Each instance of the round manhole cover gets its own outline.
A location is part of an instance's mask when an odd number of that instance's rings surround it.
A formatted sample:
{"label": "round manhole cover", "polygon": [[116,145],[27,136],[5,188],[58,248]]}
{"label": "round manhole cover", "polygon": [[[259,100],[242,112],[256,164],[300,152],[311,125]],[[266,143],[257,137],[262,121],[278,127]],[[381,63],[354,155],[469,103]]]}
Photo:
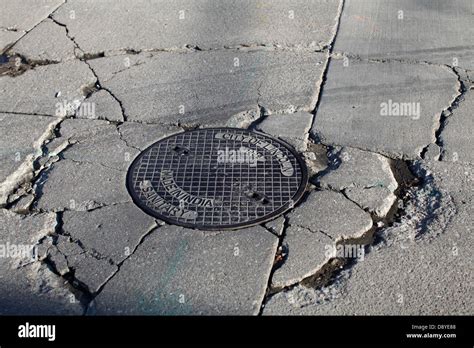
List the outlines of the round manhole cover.
{"label": "round manhole cover", "polygon": [[261,133],[231,128],[210,128],[193,130],[177,134],[156,142],[140,154],[133,162],[127,174],[127,187],[135,203],[149,214],[169,223],[204,230],[234,229],[267,221],[291,208],[297,200],[301,198],[307,183],[307,170],[304,162],[288,144]]}

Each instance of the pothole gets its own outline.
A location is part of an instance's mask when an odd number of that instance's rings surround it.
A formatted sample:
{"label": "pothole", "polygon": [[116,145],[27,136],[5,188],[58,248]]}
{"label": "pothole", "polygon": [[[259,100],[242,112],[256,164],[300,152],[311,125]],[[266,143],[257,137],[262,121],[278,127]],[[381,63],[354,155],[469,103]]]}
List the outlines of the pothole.
{"label": "pothole", "polygon": [[234,229],[262,223],[271,219],[292,208],[304,193],[308,178],[305,163],[290,145],[262,133],[233,128],[210,128],[192,130],[177,134],[156,142],[144,151],[133,161],[127,176],[127,187],[135,203],[147,213],[171,224],[206,230]]}

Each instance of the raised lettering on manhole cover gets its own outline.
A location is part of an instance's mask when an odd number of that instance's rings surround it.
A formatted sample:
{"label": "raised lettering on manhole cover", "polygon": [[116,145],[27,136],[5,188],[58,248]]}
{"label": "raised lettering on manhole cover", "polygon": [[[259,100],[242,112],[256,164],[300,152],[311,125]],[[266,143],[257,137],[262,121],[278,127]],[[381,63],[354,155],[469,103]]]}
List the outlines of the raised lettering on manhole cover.
{"label": "raised lettering on manhole cover", "polygon": [[172,224],[207,230],[232,229],[243,227],[267,221],[291,208],[303,194],[307,181],[307,171],[304,163],[292,148],[284,142],[261,133],[231,128],[213,128],[188,131],[158,141],[141,153],[133,162],[127,175],[127,187],[135,203],[150,215]]}

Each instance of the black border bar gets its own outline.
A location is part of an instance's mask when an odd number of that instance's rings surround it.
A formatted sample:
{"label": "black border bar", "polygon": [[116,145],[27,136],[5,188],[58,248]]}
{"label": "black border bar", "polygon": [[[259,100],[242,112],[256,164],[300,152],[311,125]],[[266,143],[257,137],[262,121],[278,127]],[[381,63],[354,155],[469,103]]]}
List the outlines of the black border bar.
{"label": "black border bar", "polygon": [[[43,317],[5,316],[0,318],[0,347],[6,347],[20,345],[45,345],[98,344],[102,345],[113,344],[142,345],[147,343],[164,344],[185,344],[189,345],[208,344],[226,345],[231,344],[271,344],[275,346],[302,344],[324,344],[333,346],[342,345],[397,345],[404,344],[430,346],[443,345],[472,347],[474,342],[472,316],[365,316],[269,317],[148,317],[141,316],[116,317],[57,317],[53,316]],[[18,327],[26,323],[38,325],[55,325],[55,341],[51,342],[44,338],[18,338]],[[408,338],[406,334],[454,334],[457,338],[438,338],[430,337]]]}

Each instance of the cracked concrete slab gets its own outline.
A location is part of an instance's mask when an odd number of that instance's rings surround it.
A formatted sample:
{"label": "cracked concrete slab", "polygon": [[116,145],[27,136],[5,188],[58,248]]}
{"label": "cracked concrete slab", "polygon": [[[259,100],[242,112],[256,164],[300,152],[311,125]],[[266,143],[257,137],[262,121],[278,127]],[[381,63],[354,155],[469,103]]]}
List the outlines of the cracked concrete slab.
{"label": "cracked concrete slab", "polygon": [[385,154],[395,157],[416,159],[424,147],[435,142],[435,131],[438,127],[441,112],[448,107],[458,94],[458,85],[457,76],[447,68],[423,64],[406,64],[395,62],[381,63],[351,60],[346,67],[343,59],[332,59],[329,65],[328,76],[311,133],[325,144],[334,145],[350,146]]}
{"label": "cracked concrete slab", "polygon": [[35,185],[36,195],[38,199],[35,206],[38,209],[50,211],[55,211],[67,209],[82,211],[93,209],[103,205],[107,205],[122,202],[126,202],[130,201],[130,197],[125,187],[125,180],[126,172],[121,171],[100,165],[96,163],[90,163],[86,162],[82,163],[69,160],[62,160],[51,165],[49,169],[42,173]]}
{"label": "cracked concrete slab", "polygon": [[122,139],[131,147],[136,148],[143,150],[155,142],[163,138],[183,131],[181,128],[174,126],[168,126],[157,124],[143,124],[131,122],[127,122],[119,126],[119,130],[122,136]]}
{"label": "cracked concrete slab", "polygon": [[[467,315],[471,313],[474,304],[471,296],[473,280],[472,266],[473,224],[473,199],[472,180],[474,179],[472,166],[438,162],[430,162],[428,167],[439,189],[426,187],[433,197],[440,194],[452,196],[458,214],[448,213],[453,209],[448,200],[441,200],[440,207],[430,217],[435,222],[432,226],[430,221],[423,227],[421,238],[395,238],[392,242],[373,247],[366,255],[363,261],[357,262],[348,273],[336,277],[332,283],[323,289],[327,300],[320,301],[321,289],[309,289],[299,286],[288,292],[282,292],[270,298],[264,309],[264,314],[333,315],[380,315],[388,313],[395,315],[417,315],[428,313],[435,315]],[[416,223],[412,225],[400,224],[392,228],[385,236],[402,235],[418,235],[413,229],[420,224]],[[449,214],[451,220],[436,223],[438,214],[444,215]],[[421,218],[419,214],[414,214],[415,219]],[[405,216],[409,221],[413,217]]]}
{"label": "cracked concrete slab", "polygon": [[82,306],[62,279],[50,271],[47,266],[34,257],[35,253],[35,246],[42,237],[54,232],[57,222],[54,214],[45,213],[32,216],[23,216],[0,209],[0,233],[2,260],[0,264],[0,314],[5,315],[78,315],[83,313]]}
{"label": "cracked concrete slab", "polygon": [[67,119],[62,122],[59,130],[60,136],[56,138],[47,145],[48,150],[54,153],[59,147],[60,151],[60,158],[43,171],[35,183],[35,189],[37,197],[36,208],[44,210],[61,210],[66,209],[82,211],[96,208],[101,206],[132,201],[125,187],[126,171],[139,150],[138,146],[148,145],[148,141],[155,141],[173,132],[177,128],[144,125],[136,123],[123,123],[118,130],[116,125],[103,120]]}
{"label": "cracked concrete slab", "polygon": [[[244,52],[219,51],[215,52],[197,52],[190,54],[159,53],[150,57],[145,54],[99,58],[89,61],[101,84],[112,92],[122,103],[128,120],[162,124],[223,125],[234,115],[244,111],[251,110],[260,105],[272,111],[299,110],[312,110],[316,102],[315,87],[321,79],[326,54],[320,53],[290,52]],[[144,62],[139,65],[134,65],[138,59]]]}
{"label": "cracked concrete slab", "polygon": [[474,131],[474,119],[472,116],[472,110],[474,110],[474,92],[472,89],[466,92],[465,98],[460,104],[458,108],[453,110],[452,115],[447,118],[446,124],[440,136],[443,146],[443,152],[442,159],[446,161],[456,162],[458,161],[473,164],[474,162],[474,154],[473,150],[474,146],[474,141],[473,137]]}
{"label": "cracked concrete slab", "polygon": [[385,216],[388,212],[397,198],[394,193],[398,187],[398,183],[394,176],[390,166],[390,160],[381,155],[352,148],[344,148],[340,149],[335,149],[328,155],[331,160],[330,170],[315,179],[316,183],[321,187],[341,191],[350,199],[356,203],[364,209],[375,214],[380,217]]}
{"label": "cracked concrete slab", "polygon": [[[0,42],[7,42],[0,57],[0,129],[1,165],[9,186],[0,203],[0,239],[37,244],[39,259],[29,263],[10,258],[1,264],[0,314],[223,314],[384,314],[469,314],[472,310],[472,219],[473,181],[471,129],[472,89],[472,32],[468,0],[453,0],[448,6],[440,0],[393,0],[376,5],[367,1],[317,0],[233,1],[143,1],[132,7],[126,0],[106,1],[78,0],[16,3],[1,1]],[[147,215],[134,205],[125,187],[126,170],[137,154],[161,138],[190,129],[211,126],[258,129],[291,142],[304,156],[311,178],[303,200],[286,214],[259,226],[234,231],[206,232],[170,226]],[[360,247],[365,257],[333,254],[335,246]],[[16,147],[22,149],[19,163],[10,161]]]}
{"label": "cracked concrete slab", "polygon": [[77,60],[74,60],[59,64],[53,64],[37,66],[33,69],[27,70],[21,75],[13,77],[5,76],[0,76],[0,93],[1,91],[0,103],[2,112],[9,112],[58,116],[71,116],[83,100],[86,94],[85,89],[89,86],[94,85],[96,79],[88,67],[85,63]]}
{"label": "cracked concrete slab", "polygon": [[29,32],[14,45],[10,51],[11,52],[17,53],[29,60],[51,61],[58,62],[64,60],[75,58],[75,47],[73,43],[66,35],[66,29],[50,20],[46,19]]}
{"label": "cracked concrete slab", "polygon": [[209,233],[172,226],[163,226],[154,231],[122,265],[119,272],[107,283],[95,300],[88,314],[124,314],[207,315],[218,314],[247,315],[257,314],[264,296],[278,241],[276,237],[261,227],[257,226],[237,231],[228,231],[220,233]]}
{"label": "cracked concrete slab", "polygon": [[356,203],[363,209],[371,213],[374,213],[377,217],[382,218],[386,216],[394,204],[397,200],[396,195],[385,187],[376,186],[376,187],[361,188],[355,187],[348,188],[343,191],[346,196],[352,201]]}
{"label": "cracked concrete slab", "polygon": [[273,288],[278,288],[288,286],[297,283],[307,277],[311,276],[323,266],[330,258],[326,256],[328,248],[333,246],[334,242],[333,239],[323,233],[313,232],[308,229],[297,226],[289,226],[286,230],[283,242],[287,256],[282,266],[274,271],[271,282]]}
{"label": "cracked concrete slab", "polygon": [[123,203],[99,208],[89,212],[65,211],[62,216],[63,222],[62,227],[65,233],[75,240],[79,240],[82,246],[87,250],[94,251],[102,257],[110,258],[116,265],[129,256],[134,249],[139,243],[141,237],[153,227],[156,226],[154,219],[142,211],[132,203]]}
{"label": "cracked concrete slab", "polygon": [[104,283],[118,270],[117,266],[104,259],[98,259],[90,256],[83,255],[79,256],[68,257],[68,261],[71,265],[74,271],[74,279],[79,282],[87,288],[88,292],[93,293],[91,294],[98,292]]}
{"label": "cracked concrete slab", "polygon": [[119,104],[107,91],[103,90],[98,90],[85,100],[79,109],[80,112],[75,113],[77,118],[96,119],[105,120],[115,122],[122,122],[124,121],[121,108]]}
{"label": "cracked concrete slab", "polygon": [[[113,8],[108,1],[93,1],[83,0],[65,3],[53,16],[56,20],[66,25],[82,49],[88,52],[111,51],[122,49],[138,50],[179,48],[186,45],[197,46],[204,49],[220,48],[226,46],[250,45],[256,44],[301,46],[316,49],[326,46],[332,37],[338,13],[339,1],[311,0],[271,1],[267,0],[258,2],[244,1],[237,4],[229,0],[219,2],[202,0],[192,2],[181,0],[171,2],[163,1],[143,2],[131,12],[127,1],[113,1]],[[130,30],[131,22],[135,28]]]}
{"label": "cracked concrete slab", "polygon": [[335,50],[359,55],[363,58],[396,59],[417,60],[462,67],[470,70],[474,70],[474,27],[472,26],[473,4],[471,0],[456,0],[448,2],[441,0],[421,0],[415,1],[407,0],[387,1],[380,3],[361,0],[352,0],[345,3],[335,46]]}
{"label": "cracked concrete slab", "polygon": [[[2,28],[0,31],[0,48],[2,49],[10,45],[20,38],[48,16],[64,2],[63,0],[39,1],[34,0],[16,1],[2,0],[0,3],[2,10],[0,14],[0,21]],[[6,28],[8,35],[3,34]]]}
{"label": "cracked concrete slab", "polygon": [[369,214],[361,209],[357,205],[346,198],[340,193],[323,190],[321,191],[313,191],[299,207],[287,215],[290,226],[301,226],[315,233],[323,233],[336,241],[340,239],[360,237],[372,227],[372,220]]}
{"label": "cracked concrete slab", "polygon": [[[119,134],[115,125],[109,124],[98,124],[96,130],[95,121],[89,121],[84,133],[75,135],[75,126],[78,120],[67,120],[62,123],[61,132],[62,137],[66,138],[72,145],[62,152],[62,157],[67,160],[82,163],[89,163],[104,166],[116,170],[126,172],[132,160],[138,153],[137,149],[130,147],[121,139]],[[70,133],[66,130],[66,126],[70,126],[72,133]]]}
{"label": "cracked concrete slab", "polygon": [[312,275],[322,267],[332,256],[328,253],[337,242],[344,239],[360,237],[372,228],[373,222],[370,215],[339,193],[331,191],[313,191],[301,205],[287,215],[289,226],[283,239],[283,243],[287,256],[281,266],[275,270],[271,281],[273,287],[278,288],[292,285]]}
{"label": "cracked concrete slab", "polygon": [[80,286],[83,292],[85,288],[87,294],[92,294],[99,291],[103,283],[117,271],[118,267],[111,260],[101,256],[93,250],[86,250],[79,240],[74,240],[69,236],[60,234],[55,236],[55,241],[47,241],[44,256],[48,261],[48,264],[58,273],[69,280],[76,287]]}
{"label": "cracked concrete slab", "polygon": [[0,130],[2,134],[0,138],[0,147],[3,151],[0,155],[0,205],[6,204],[8,196],[22,183],[31,179],[34,171],[34,166],[33,162],[41,155],[41,146],[51,135],[55,126],[61,119],[53,117],[45,117],[30,115],[20,115],[4,113],[0,113]]}
{"label": "cracked concrete slab", "polygon": [[332,162],[330,167],[334,168],[316,179],[317,183],[323,188],[336,190],[340,191],[350,187],[368,188],[375,187],[383,187],[393,192],[397,189],[398,185],[390,167],[389,159],[379,154],[346,147],[341,149],[335,149],[328,155]]}
{"label": "cracked concrete slab", "polygon": [[282,114],[270,115],[264,118],[256,127],[257,129],[286,141],[295,147],[299,151],[305,151],[307,147],[307,136],[312,124],[313,115],[307,112],[298,112],[291,114]]}

